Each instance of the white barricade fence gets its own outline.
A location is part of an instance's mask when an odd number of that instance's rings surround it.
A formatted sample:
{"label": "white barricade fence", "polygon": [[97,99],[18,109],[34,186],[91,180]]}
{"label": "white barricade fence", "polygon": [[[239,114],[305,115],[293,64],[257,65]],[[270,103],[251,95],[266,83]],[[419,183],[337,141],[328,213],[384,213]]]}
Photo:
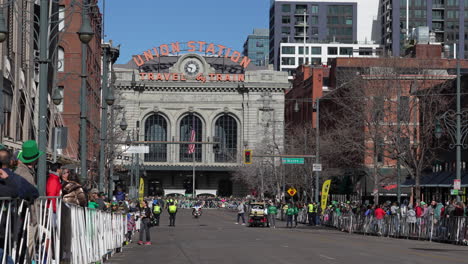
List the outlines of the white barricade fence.
{"label": "white barricade fence", "polygon": [[127,216],[121,213],[113,213],[62,203],[61,197],[40,197],[32,204],[20,199],[0,198],[0,264],[27,263],[50,264],[63,262],[81,264],[86,263],[101,262],[120,250],[126,240],[127,226]]}

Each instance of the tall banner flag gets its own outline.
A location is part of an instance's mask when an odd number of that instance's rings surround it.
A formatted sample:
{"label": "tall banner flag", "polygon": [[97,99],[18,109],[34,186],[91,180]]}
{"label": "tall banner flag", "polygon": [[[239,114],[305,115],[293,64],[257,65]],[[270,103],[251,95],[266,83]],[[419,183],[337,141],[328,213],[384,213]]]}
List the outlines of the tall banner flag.
{"label": "tall banner flag", "polygon": [[144,199],[144,181],[141,177],[140,179],[139,188],[139,200],[141,203]]}
{"label": "tall banner flag", "polygon": [[323,185],[322,189],[321,198],[321,207],[322,211],[324,211],[327,205],[327,203],[328,195],[331,183],[331,180],[326,180]]}
{"label": "tall banner flag", "polygon": [[[195,151],[195,144],[189,144],[188,149],[188,154],[193,154]],[[192,127],[190,138],[190,142],[195,142],[195,131]]]}

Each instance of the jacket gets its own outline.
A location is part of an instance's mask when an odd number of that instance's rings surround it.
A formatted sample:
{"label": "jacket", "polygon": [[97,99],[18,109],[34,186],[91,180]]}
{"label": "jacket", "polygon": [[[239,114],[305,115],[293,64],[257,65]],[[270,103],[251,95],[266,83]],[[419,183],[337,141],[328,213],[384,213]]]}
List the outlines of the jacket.
{"label": "jacket", "polygon": [[68,203],[78,205],[85,207],[87,205],[87,201],[85,193],[80,184],[77,183],[72,181],[64,181],[62,185],[63,202]]}
{"label": "jacket", "polygon": [[18,162],[18,166],[14,172],[18,175],[22,177],[35,187],[36,185],[35,176],[35,172],[31,169],[21,162]]}
{"label": "jacket", "polygon": [[35,186],[31,184],[24,178],[18,175],[11,170],[7,168],[2,169],[10,176],[6,179],[8,179],[12,180],[17,189],[16,190],[18,197],[24,199],[29,200],[33,200],[40,196],[39,195],[38,191]]}
{"label": "jacket", "polygon": [[[50,172],[47,180],[46,187],[46,196],[52,197],[56,196],[60,196],[62,187],[60,181],[59,177],[56,173],[52,172]],[[49,202],[52,201],[52,204],[53,212],[56,212],[56,199],[49,199]]]}
{"label": "jacket", "polygon": [[16,198],[18,195],[18,188],[15,183],[11,176],[5,179],[0,179],[0,197],[7,197]]}

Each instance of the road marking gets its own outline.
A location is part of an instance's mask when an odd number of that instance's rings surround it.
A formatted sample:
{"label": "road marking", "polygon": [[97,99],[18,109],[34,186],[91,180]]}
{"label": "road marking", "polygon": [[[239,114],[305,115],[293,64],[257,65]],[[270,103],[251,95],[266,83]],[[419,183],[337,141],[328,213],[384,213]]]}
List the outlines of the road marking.
{"label": "road marking", "polygon": [[325,255],[320,254],[319,256],[323,258],[331,260],[335,260],[336,259]]}

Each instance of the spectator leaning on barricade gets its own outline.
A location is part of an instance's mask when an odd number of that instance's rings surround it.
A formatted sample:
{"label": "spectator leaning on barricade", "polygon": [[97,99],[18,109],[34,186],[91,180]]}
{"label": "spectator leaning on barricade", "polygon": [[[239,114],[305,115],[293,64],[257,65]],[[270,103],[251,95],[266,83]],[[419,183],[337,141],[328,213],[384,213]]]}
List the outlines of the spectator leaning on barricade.
{"label": "spectator leaning on barricade", "polygon": [[37,163],[39,157],[45,153],[39,151],[36,141],[30,140],[23,143],[22,147],[22,151],[18,155],[18,166],[15,171],[15,173],[27,180],[31,184],[36,186],[36,175],[35,166]]}
{"label": "spectator leaning on barricade", "polygon": [[63,168],[61,177],[62,179],[62,188],[63,202],[78,205],[85,207],[87,204],[87,199],[83,189],[79,182],[78,176],[74,172],[67,168]]}
{"label": "spectator leaning on barricade", "polygon": [[22,199],[33,200],[39,196],[38,191],[35,186],[28,182],[27,180],[13,172],[11,169],[11,152],[2,145],[0,145],[0,163],[2,168],[0,178],[0,196],[5,197],[18,197]]}
{"label": "spectator leaning on barricade", "polygon": [[98,189],[94,188],[90,190],[89,197],[88,207],[91,208],[102,210],[105,210],[106,208],[105,204],[99,196],[99,192]]}

